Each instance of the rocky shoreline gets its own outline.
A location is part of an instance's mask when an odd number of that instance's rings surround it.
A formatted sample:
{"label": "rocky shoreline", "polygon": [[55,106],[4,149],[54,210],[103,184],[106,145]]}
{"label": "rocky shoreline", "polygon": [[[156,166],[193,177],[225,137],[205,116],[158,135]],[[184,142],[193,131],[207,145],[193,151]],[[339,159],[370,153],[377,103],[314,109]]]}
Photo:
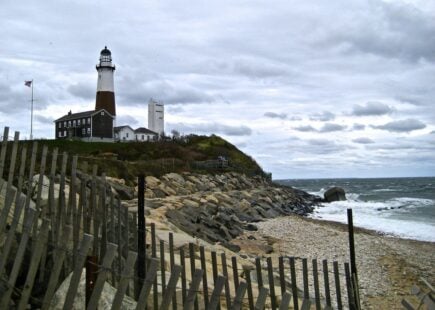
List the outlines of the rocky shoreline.
{"label": "rocky shoreline", "polygon": [[[315,205],[321,201],[320,197],[313,196],[304,192],[287,187],[278,186],[267,180],[259,177],[249,178],[243,175],[235,173],[227,173],[219,175],[200,175],[187,173],[181,174],[170,173],[159,179],[152,177],[146,177],[146,207],[166,217],[169,222],[190,235],[204,240],[211,243],[219,243],[234,251],[239,251],[239,246],[229,242],[246,231],[258,230],[254,223],[268,219],[291,214],[305,215],[313,211]],[[129,200],[130,210],[134,210],[137,204],[135,200]]]}
{"label": "rocky shoreline", "polygon": [[[402,309],[401,300],[405,298],[417,305],[418,302],[410,292],[412,285],[419,285],[425,287],[419,278],[425,278],[430,284],[435,282],[435,271],[433,267],[435,262],[435,243],[404,239],[379,234],[374,231],[356,228],[355,233],[355,240],[357,267],[359,276],[360,292],[363,309]],[[232,241],[241,248],[240,252],[269,256],[276,259],[279,255],[286,255],[311,259],[325,259],[342,263],[349,261],[348,236],[346,225],[338,223],[311,219],[298,216],[286,216],[257,223],[258,231],[246,233]],[[261,249],[269,249],[269,253],[260,253]]]}

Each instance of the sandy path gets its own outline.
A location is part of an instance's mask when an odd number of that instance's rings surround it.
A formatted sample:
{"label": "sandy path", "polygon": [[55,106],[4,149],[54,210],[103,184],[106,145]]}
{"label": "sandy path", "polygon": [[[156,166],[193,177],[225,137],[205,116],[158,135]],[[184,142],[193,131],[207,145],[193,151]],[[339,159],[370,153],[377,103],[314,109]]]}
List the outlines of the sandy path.
{"label": "sandy path", "polygon": [[[362,304],[363,309],[403,309],[400,303],[403,298],[415,302],[414,298],[409,293],[413,284],[421,284],[419,278],[423,277],[433,285],[435,281],[435,243],[415,241],[383,236],[371,231],[356,229],[355,236],[356,256]],[[256,224],[260,230],[245,235],[240,238],[246,240],[249,235],[255,237],[258,242],[264,241],[272,245],[274,250],[271,256],[276,257],[280,255],[286,255],[311,259],[316,258],[320,260],[325,259],[332,261],[344,262],[349,261],[348,238],[347,227],[343,224],[309,219],[296,216],[290,216],[270,220]],[[249,249],[242,246],[242,251]]]}

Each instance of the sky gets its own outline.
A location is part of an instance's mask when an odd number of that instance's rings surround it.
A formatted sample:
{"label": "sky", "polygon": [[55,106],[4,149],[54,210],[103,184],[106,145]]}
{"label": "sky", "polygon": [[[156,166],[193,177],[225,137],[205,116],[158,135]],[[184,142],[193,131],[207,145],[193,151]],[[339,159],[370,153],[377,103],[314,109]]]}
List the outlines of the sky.
{"label": "sky", "polygon": [[117,110],[117,125],[147,126],[147,103],[151,97],[165,104],[165,129],[167,133],[176,130],[183,134],[215,134],[223,137],[251,156],[276,179],[295,178],[435,176],[435,1],[402,0],[390,1],[375,0],[257,1],[181,1],[115,1],[3,0],[0,7],[0,124],[26,138],[30,137],[30,88],[23,85],[25,80],[34,80],[34,114],[33,137],[54,139],[54,120],[64,115],[70,110],[74,113],[94,109],[97,75],[95,68],[101,51],[106,45],[111,50],[115,70],[115,91]]}

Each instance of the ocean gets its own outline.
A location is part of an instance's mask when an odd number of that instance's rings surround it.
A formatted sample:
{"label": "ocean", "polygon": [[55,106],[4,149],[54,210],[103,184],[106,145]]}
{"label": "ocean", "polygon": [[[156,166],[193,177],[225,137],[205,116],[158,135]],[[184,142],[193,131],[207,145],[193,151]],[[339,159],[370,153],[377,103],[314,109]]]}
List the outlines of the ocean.
{"label": "ocean", "polygon": [[336,186],[342,187],[346,193],[347,200],[330,203],[324,203],[317,207],[309,217],[317,219],[347,223],[347,209],[352,208],[354,225],[401,238],[435,242],[435,177],[422,177],[418,178],[362,178],[340,179],[310,179],[280,180],[276,183],[288,185],[322,197],[324,192],[331,187]]}

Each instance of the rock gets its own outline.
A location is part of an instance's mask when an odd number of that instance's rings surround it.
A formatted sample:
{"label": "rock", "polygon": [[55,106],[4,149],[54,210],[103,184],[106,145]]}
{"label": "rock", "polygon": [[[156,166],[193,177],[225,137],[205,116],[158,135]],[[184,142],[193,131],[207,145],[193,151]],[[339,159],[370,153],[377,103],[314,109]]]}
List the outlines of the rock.
{"label": "rock", "polygon": [[[52,310],[62,310],[72,276],[72,272],[63,282],[58,289],[53,297],[51,301],[50,308]],[[73,305],[71,309],[74,310],[85,309],[86,296],[85,287],[86,273],[84,268],[82,272],[78,288],[77,293],[74,299]],[[102,293],[98,303],[98,309],[111,309],[114,297],[116,293],[116,289],[106,282],[104,285]],[[131,309],[136,309],[136,302],[132,298],[128,296],[124,296],[122,303],[121,308],[126,310]]]}
{"label": "rock", "polygon": [[160,180],[152,176],[148,176],[145,178],[146,182],[146,186],[149,188],[153,189],[158,187],[161,182],[160,181]]}
{"label": "rock", "polygon": [[110,180],[107,180],[107,182],[115,191],[118,195],[121,200],[130,200],[134,198],[134,189],[132,188],[117,182],[114,182]]}
{"label": "rock", "polygon": [[329,202],[338,201],[342,201],[346,200],[345,192],[343,188],[339,187],[333,187],[329,189],[324,193],[324,197],[325,201]]}
{"label": "rock", "polygon": [[180,175],[176,173],[169,173],[162,177],[168,181],[174,181],[182,185],[186,182],[185,181],[184,178]]}

